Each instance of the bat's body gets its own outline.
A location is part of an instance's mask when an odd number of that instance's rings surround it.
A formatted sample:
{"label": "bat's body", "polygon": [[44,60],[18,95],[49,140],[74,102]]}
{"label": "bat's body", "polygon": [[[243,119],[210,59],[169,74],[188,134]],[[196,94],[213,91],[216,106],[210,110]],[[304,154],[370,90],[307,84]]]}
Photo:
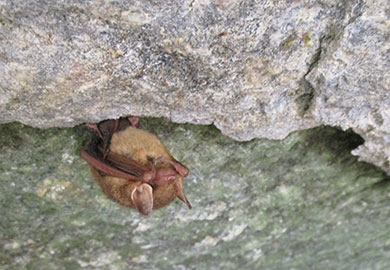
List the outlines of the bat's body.
{"label": "bat's body", "polygon": [[151,213],[152,209],[158,209],[170,203],[177,197],[183,201],[191,208],[191,207],[182,190],[182,181],[188,174],[188,169],[172,157],[165,147],[157,137],[144,130],[139,129],[125,119],[118,120],[109,120],[99,125],[93,125],[93,129],[96,131],[97,135],[91,144],[89,152],[82,151],[81,156],[90,164],[93,176],[105,195],[110,199],[126,207],[135,208],[142,214],[147,215]]}
{"label": "bat's body", "polygon": [[110,145],[110,150],[114,152],[128,157],[146,166],[149,164],[148,157],[156,158],[161,157],[165,157],[169,159],[173,160],[172,156],[168,152],[166,148],[156,136],[144,130],[140,129],[131,126],[126,129],[122,131],[113,134]]}

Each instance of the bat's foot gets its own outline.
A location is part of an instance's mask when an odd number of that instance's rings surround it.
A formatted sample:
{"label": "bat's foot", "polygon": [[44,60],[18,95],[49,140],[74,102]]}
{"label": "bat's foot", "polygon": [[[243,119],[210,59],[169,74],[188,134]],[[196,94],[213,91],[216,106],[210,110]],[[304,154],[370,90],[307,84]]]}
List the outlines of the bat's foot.
{"label": "bat's foot", "polygon": [[87,123],[85,124],[87,128],[97,133],[100,138],[103,139],[103,136],[97,124],[95,123]]}
{"label": "bat's foot", "polygon": [[134,127],[139,128],[140,126],[139,118],[137,117],[130,116],[127,118],[130,123],[131,126]]}
{"label": "bat's foot", "polygon": [[99,124],[95,123],[87,123],[85,124],[87,128],[96,133],[102,141],[103,145],[103,151],[102,149],[103,159],[106,159],[108,154],[109,154],[110,149],[109,148],[111,139],[113,134],[118,131],[119,127],[119,120],[106,120],[108,121],[104,121]]}

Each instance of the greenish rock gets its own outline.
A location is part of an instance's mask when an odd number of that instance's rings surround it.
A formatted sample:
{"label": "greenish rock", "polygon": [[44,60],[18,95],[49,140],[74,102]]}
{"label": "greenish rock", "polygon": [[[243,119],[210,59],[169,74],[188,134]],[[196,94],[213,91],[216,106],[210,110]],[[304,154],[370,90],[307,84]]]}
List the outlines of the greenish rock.
{"label": "greenish rock", "polygon": [[344,132],[336,128],[324,127],[292,133],[282,141],[258,139],[247,142],[237,142],[222,135],[214,126],[179,125],[160,119],[142,119],[143,127],[158,135],[175,157],[190,168],[190,174],[183,186],[194,208],[190,211],[179,200],[145,218],[134,211],[120,206],[108,200],[93,181],[87,165],[79,156],[79,152],[90,136],[84,127],[66,128],[36,129],[17,123],[0,125],[0,266],[1,270],[58,269],[237,269],[387,269],[390,265],[390,181],[383,171],[372,165],[358,161],[349,151],[364,141],[352,132]]}

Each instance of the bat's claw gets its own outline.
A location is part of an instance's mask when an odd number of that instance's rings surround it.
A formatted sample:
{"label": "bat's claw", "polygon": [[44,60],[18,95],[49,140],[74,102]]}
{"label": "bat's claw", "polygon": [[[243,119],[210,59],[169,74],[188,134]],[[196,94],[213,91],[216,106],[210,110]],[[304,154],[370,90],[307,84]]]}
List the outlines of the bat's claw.
{"label": "bat's claw", "polygon": [[86,123],[85,126],[89,129],[97,133],[100,138],[103,139],[103,136],[97,124],[95,123]]}

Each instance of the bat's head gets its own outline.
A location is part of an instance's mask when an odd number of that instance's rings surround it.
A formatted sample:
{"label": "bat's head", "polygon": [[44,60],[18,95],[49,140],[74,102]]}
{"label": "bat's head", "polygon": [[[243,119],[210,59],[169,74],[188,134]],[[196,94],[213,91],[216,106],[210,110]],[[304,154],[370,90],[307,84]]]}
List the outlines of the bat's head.
{"label": "bat's head", "polygon": [[[192,208],[190,203],[184,194],[182,184],[184,177],[180,174],[169,164],[161,164],[151,173],[144,174],[144,180],[148,180],[147,183],[143,183],[134,188],[133,192],[131,194],[131,199],[136,209],[143,215],[149,215],[152,211],[152,209],[158,209],[170,203],[177,197],[187,205],[190,209]],[[188,175],[188,168],[185,174]]]}

